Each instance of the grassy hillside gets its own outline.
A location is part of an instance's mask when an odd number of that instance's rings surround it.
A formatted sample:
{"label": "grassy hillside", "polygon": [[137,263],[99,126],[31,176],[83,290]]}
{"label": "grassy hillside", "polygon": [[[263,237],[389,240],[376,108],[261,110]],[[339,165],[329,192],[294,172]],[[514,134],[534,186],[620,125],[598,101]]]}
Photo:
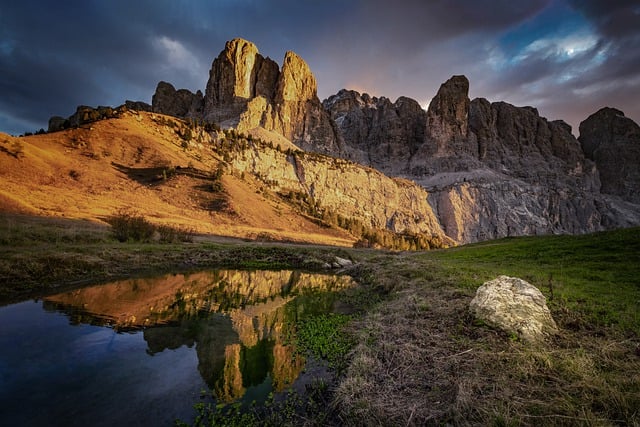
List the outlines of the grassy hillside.
{"label": "grassy hillside", "polygon": [[326,227],[269,191],[262,182],[251,176],[240,176],[224,171],[224,153],[212,149],[209,134],[180,120],[159,115],[130,111],[117,118],[99,121],[74,129],[20,138],[0,134],[0,212],[59,218],[84,219],[104,224],[111,217],[123,209],[134,210],[155,224],[187,228],[198,233],[244,238],[350,246],[357,240],[344,230]]}

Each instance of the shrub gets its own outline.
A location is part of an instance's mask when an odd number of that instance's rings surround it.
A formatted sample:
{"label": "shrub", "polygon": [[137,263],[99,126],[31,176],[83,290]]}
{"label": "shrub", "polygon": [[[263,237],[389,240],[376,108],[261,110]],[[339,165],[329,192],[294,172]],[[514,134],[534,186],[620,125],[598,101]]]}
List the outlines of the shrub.
{"label": "shrub", "polygon": [[152,238],[156,230],[155,226],[144,218],[141,214],[125,210],[121,210],[107,221],[111,225],[113,234],[116,239],[121,242],[132,241],[150,241]]}
{"label": "shrub", "polygon": [[159,236],[159,241],[164,243],[187,242],[192,242],[193,240],[194,231],[187,229],[179,227],[174,227],[167,225],[161,225],[157,227],[157,231]]}
{"label": "shrub", "polygon": [[148,242],[152,240],[156,240],[162,243],[189,242],[193,242],[194,230],[166,225],[155,225],[144,218],[141,214],[125,210],[120,210],[117,214],[109,218],[108,222],[111,226],[114,237],[121,242],[133,241],[140,242]]}

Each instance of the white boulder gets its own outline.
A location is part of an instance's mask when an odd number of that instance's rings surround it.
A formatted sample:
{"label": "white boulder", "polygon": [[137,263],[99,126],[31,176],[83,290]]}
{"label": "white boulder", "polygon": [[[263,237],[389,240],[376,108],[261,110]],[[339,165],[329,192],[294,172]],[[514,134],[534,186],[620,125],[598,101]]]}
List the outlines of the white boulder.
{"label": "white boulder", "polygon": [[510,333],[514,333],[524,340],[531,342],[538,342],[548,336],[557,332],[558,328],[546,304],[546,298],[536,287],[521,279],[503,275],[480,286],[470,304],[470,312],[478,319],[489,325]]}

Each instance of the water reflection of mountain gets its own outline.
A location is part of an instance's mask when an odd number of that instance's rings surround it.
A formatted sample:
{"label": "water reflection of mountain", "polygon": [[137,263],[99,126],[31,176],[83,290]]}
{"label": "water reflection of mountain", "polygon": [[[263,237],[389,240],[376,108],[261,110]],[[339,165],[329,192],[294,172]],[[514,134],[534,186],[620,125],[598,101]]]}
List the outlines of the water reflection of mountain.
{"label": "water reflection of mountain", "polygon": [[198,358],[198,371],[220,400],[232,401],[241,397],[249,390],[268,387],[280,392],[296,379],[303,366],[303,361],[293,355],[295,349],[287,343],[290,326],[304,316],[331,311],[335,297],[329,291],[338,290],[352,285],[351,277],[319,275],[288,271],[213,271],[182,275],[169,275],[156,278],[132,279],[82,289],[49,297],[44,302],[45,308],[65,312],[73,323],[86,323],[108,325],[117,330],[142,329],[150,355],[169,349],[175,349],[184,345],[195,348]]}

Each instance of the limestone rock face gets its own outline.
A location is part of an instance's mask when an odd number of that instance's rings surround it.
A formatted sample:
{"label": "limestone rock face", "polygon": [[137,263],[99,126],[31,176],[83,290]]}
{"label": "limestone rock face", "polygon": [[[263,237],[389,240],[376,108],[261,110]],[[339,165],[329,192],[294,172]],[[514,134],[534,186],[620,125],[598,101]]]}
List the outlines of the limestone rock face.
{"label": "limestone rock face", "polygon": [[[249,100],[256,96],[256,82],[261,66],[266,60],[259,54],[256,45],[246,40],[237,38],[226,43],[225,48],[213,62],[204,98],[204,115],[205,119],[223,124],[236,125],[238,117],[244,110]],[[262,92],[272,92],[274,87],[267,87],[266,81],[259,84]],[[269,74],[266,69],[260,76],[264,77]]]}
{"label": "limestone rock face", "polygon": [[572,186],[597,191],[599,186],[597,175],[592,162],[586,159],[577,140],[572,136],[570,127],[562,121],[549,122],[538,114],[537,110],[531,107],[518,107],[502,102],[490,104],[485,99],[475,99],[470,106],[470,130],[477,140],[479,160],[492,169],[504,170],[513,175],[547,181],[550,175],[556,176],[560,175],[576,179]]}
{"label": "limestone rock face", "polygon": [[603,193],[619,196],[625,200],[635,203],[640,203],[640,126],[630,119],[624,116],[624,112],[611,108],[604,108],[590,116],[579,125],[580,135],[579,140],[587,157],[595,162],[599,170]]}
{"label": "limestone rock face", "polygon": [[307,64],[299,56],[292,52],[286,52],[281,71],[275,62],[260,55],[257,48],[253,43],[240,39],[235,39],[226,43],[225,48],[213,62],[205,95],[204,118],[219,123],[224,127],[232,126],[241,131],[247,131],[259,126],[282,135],[303,149],[325,153],[339,151],[336,136],[329,116],[318,99],[316,81]]}
{"label": "limestone rock face", "polygon": [[470,303],[470,311],[472,315],[492,326],[516,335],[529,342],[540,342],[546,337],[557,332],[558,328],[547,306],[545,297],[536,287],[521,279],[507,276],[501,276],[491,281],[488,281],[478,288],[476,295]]}
{"label": "limestone rock face", "polygon": [[360,220],[367,227],[386,229],[399,233],[426,233],[440,237],[441,241],[447,244],[453,243],[444,234],[438,220],[428,202],[429,193],[413,182],[406,180],[389,178],[377,170],[363,167],[345,160],[304,153],[291,155],[275,150],[265,150],[254,147],[247,147],[244,151],[240,152],[230,160],[230,166],[237,171],[249,173],[260,177],[271,185],[274,191],[285,194],[292,191],[306,194],[322,208],[327,208],[341,216]]}
{"label": "limestone rock face", "polygon": [[337,128],[344,152],[343,156],[358,163],[373,167],[387,174],[397,175],[404,171],[411,157],[425,140],[426,114],[417,101],[401,96],[394,104],[386,97],[377,98],[344,89],[322,102],[329,113]]}
{"label": "limestone rock face", "polygon": [[416,179],[430,191],[432,202],[447,234],[461,243],[516,235],[578,233],[593,232],[605,228],[604,218],[620,218],[621,224],[631,220],[628,216],[615,214],[599,193],[600,183],[595,164],[584,156],[579,144],[564,122],[548,122],[532,107],[517,107],[503,102],[491,103],[483,99],[475,99],[469,105],[468,148],[474,144],[475,152],[461,150],[463,154],[438,163],[429,159],[421,159],[420,167],[412,170],[430,171],[430,176]]}
{"label": "limestone rock face", "polygon": [[277,83],[276,97],[275,101],[279,103],[290,101],[303,102],[317,100],[317,84],[314,76],[305,61],[293,52],[289,51],[285,55],[281,73]]}
{"label": "limestone rock face", "polygon": [[[603,229],[603,212],[613,212],[606,203],[596,195],[589,193],[578,193],[568,188],[549,188],[542,185],[532,185],[522,180],[505,177],[490,171],[474,171],[467,182],[458,182],[439,188],[432,188],[429,192],[429,200],[446,234],[457,242],[464,243],[474,242],[512,236],[554,234],[580,234]],[[612,215],[618,221],[622,216]]]}
{"label": "limestone rock face", "polygon": [[195,94],[186,89],[177,90],[169,83],[161,81],[158,84],[155,92],[152,98],[152,111],[181,118],[198,118],[202,116],[203,108],[203,95],[199,90]]}

